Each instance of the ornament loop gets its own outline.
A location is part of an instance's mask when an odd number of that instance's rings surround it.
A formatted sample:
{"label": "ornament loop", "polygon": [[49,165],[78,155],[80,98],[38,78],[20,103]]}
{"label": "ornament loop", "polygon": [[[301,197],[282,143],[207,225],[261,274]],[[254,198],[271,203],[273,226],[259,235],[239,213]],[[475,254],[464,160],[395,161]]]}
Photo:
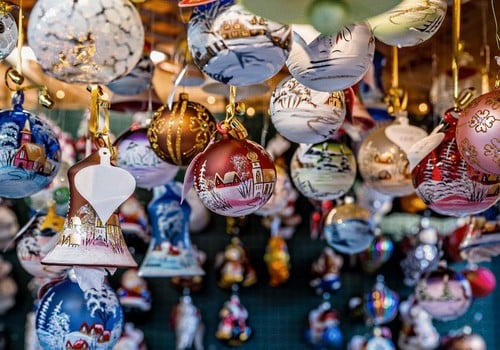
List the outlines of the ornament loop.
{"label": "ornament loop", "polygon": [[[109,136],[109,114],[110,102],[107,95],[103,91],[101,86],[97,85],[88,85],[87,90],[91,92],[90,114],[88,126],[89,136],[98,148],[107,147],[111,153],[111,159],[116,159],[116,153]],[[100,107],[104,109],[104,124],[100,130],[99,126]]]}

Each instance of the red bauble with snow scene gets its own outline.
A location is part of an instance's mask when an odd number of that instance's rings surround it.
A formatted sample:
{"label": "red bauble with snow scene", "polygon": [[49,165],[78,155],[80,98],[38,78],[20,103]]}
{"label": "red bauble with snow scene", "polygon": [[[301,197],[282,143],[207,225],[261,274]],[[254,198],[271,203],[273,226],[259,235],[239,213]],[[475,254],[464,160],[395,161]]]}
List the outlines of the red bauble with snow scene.
{"label": "red bauble with snow scene", "polygon": [[221,137],[207,148],[193,160],[189,167],[187,176],[192,178],[196,192],[203,203],[208,209],[220,215],[237,217],[247,215],[256,211],[268,201],[274,190],[276,179],[276,170],[271,157],[262,146],[250,140],[238,137],[232,129],[227,128],[224,121],[217,125],[217,129]]}
{"label": "red bauble with snow scene", "polygon": [[[494,205],[499,200],[500,182],[500,176],[483,173],[470,166],[461,155],[458,149],[455,136],[458,115],[459,111],[451,109],[444,114],[442,129],[431,133],[429,137],[417,142],[410,151],[420,148],[421,157],[417,155],[418,161],[413,161],[416,165],[412,167],[412,179],[417,194],[425,203],[431,209],[439,214],[459,217],[479,213]],[[425,155],[425,147],[432,150]],[[432,149],[433,141],[436,146]]]}

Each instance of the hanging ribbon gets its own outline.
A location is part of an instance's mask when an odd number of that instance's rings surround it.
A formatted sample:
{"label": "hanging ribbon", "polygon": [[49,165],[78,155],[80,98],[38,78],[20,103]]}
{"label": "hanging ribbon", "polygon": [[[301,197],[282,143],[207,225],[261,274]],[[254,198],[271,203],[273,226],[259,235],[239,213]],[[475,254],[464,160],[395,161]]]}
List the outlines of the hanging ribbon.
{"label": "hanging ribbon", "polygon": [[[89,138],[96,144],[98,148],[107,147],[111,153],[111,159],[116,159],[116,154],[109,135],[109,115],[110,101],[99,85],[88,85],[87,90],[91,92],[90,115],[88,125]],[[104,125],[100,128],[99,122],[100,120],[100,111],[102,107],[104,114]]]}
{"label": "hanging ribbon", "polygon": [[395,45],[392,48],[392,79],[391,86],[386,95],[384,101],[386,104],[388,113],[392,116],[398,117],[405,112],[407,108],[408,96],[407,92],[399,87],[399,76],[398,49]]}

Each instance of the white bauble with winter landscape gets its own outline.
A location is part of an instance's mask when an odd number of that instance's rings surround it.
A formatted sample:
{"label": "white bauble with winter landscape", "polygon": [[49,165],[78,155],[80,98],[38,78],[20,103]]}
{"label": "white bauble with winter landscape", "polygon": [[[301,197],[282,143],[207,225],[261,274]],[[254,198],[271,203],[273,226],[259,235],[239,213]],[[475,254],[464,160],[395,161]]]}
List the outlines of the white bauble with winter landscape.
{"label": "white bauble with winter landscape", "polygon": [[336,133],[343,123],[346,113],[346,109],[345,96],[343,91],[330,92],[325,92],[314,90],[305,86],[300,83],[293,77],[287,77],[277,85],[271,97],[270,106],[271,121],[279,133],[289,140],[298,143],[318,143],[326,140]]}
{"label": "white bauble with winter landscape", "polygon": [[17,44],[18,40],[18,28],[15,20],[11,13],[6,13],[0,16],[0,60],[4,59],[12,53]]}
{"label": "white bauble with winter landscape", "polygon": [[56,135],[48,123],[36,115],[24,110],[23,109],[24,96],[22,91],[16,93],[13,99],[13,109],[0,111],[0,197],[13,198],[23,198],[31,195],[41,190],[51,183],[59,170],[61,154],[60,144]]}
{"label": "white bauble with winter landscape", "polygon": [[292,180],[297,189],[306,197],[316,200],[330,200],[338,198],[347,193],[354,183],[356,175],[356,160],[350,148],[343,143],[335,140],[329,140],[322,143],[314,144],[300,144],[291,159],[290,169]]}
{"label": "white bauble with winter landscape", "polygon": [[291,45],[291,30],[289,26],[263,18],[252,13],[233,1],[224,0],[205,5],[196,7],[188,24],[187,32],[188,46],[195,64],[205,73],[215,80],[228,85],[243,86],[260,83],[270,78],[279,72],[285,64]]}
{"label": "white bauble with winter landscape", "polygon": [[84,292],[77,283],[68,278],[49,288],[43,296],[37,309],[35,326],[40,346],[45,350],[85,349],[90,350],[111,350],[120,337],[123,329],[124,317],[122,308],[116,293],[107,285],[103,285],[100,290],[93,288],[88,289]]}

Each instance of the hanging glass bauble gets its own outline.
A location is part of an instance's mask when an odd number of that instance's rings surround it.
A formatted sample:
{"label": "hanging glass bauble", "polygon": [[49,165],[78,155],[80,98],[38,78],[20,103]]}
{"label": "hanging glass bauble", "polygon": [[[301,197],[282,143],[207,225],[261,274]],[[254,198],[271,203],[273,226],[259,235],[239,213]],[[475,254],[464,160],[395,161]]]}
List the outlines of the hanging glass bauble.
{"label": "hanging glass bauble", "polygon": [[379,268],[386,262],[390,259],[394,250],[394,244],[391,239],[386,236],[379,234],[374,239],[368,247],[368,248],[359,253],[359,257],[361,264],[363,270],[368,273],[373,273]]}
{"label": "hanging glass bauble", "polygon": [[136,181],[136,186],[142,188],[150,189],[156,186],[164,185],[174,179],[179,170],[178,166],[166,162],[159,158],[157,154],[152,149],[148,140],[146,127],[133,127],[118,137],[115,143],[117,147],[117,165],[122,168],[130,172],[134,177]]}
{"label": "hanging glass bauble", "polygon": [[494,175],[500,175],[500,86],[491,91],[476,98],[462,111],[457,122],[456,131],[456,140],[460,153],[465,161],[476,170]]}
{"label": "hanging glass bauble", "polygon": [[487,350],[487,346],[485,341],[483,337],[476,333],[470,333],[470,327],[467,333],[459,334],[460,335],[451,336],[450,339],[445,340],[440,349],[447,350]]}
{"label": "hanging glass bauble", "polygon": [[340,327],[340,316],[339,312],[332,308],[330,302],[325,301],[317,307],[308,312],[308,326],[305,332],[305,340],[316,349],[340,349],[343,344],[343,336]]}
{"label": "hanging glass bauble", "polygon": [[292,180],[298,190],[306,197],[317,200],[329,200],[338,198],[344,195],[352,186],[354,182],[356,174],[356,160],[351,150],[344,143],[334,140],[329,140],[322,143],[314,144],[300,144],[292,157],[291,162],[290,169]]}
{"label": "hanging glass bauble", "polygon": [[221,138],[210,145],[191,162],[188,174],[193,177],[195,190],[206,207],[215,213],[226,216],[243,216],[253,213],[265,204],[271,196],[274,190],[276,179],[276,170],[271,157],[262,146],[250,140],[233,137],[228,129],[224,125],[223,121],[216,126]]}
{"label": "hanging glass bauble", "polygon": [[389,125],[373,130],[363,141],[359,149],[357,158],[359,167],[359,171],[366,184],[381,193],[395,197],[399,197],[413,193],[414,189],[406,152],[415,142],[424,138],[427,134],[424,130],[418,127],[409,125],[407,117],[401,117]]}
{"label": "hanging glass bauble", "polygon": [[386,12],[374,17],[367,19],[372,28],[374,36],[379,40],[388,45],[399,47],[406,47],[418,45],[431,38],[440,28],[446,15],[447,7],[447,0],[404,0],[398,5]]}
{"label": "hanging glass bauble", "polygon": [[45,188],[54,178],[59,170],[61,153],[59,142],[56,135],[47,123],[37,116],[23,109],[24,95],[22,91],[17,91],[12,100],[13,109],[0,111],[0,196],[8,198],[21,198],[29,196]]}
{"label": "hanging glass bauble", "polygon": [[216,130],[216,121],[210,111],[200,104],[189,100],[189,96],[185,93],[181,93],[178,100],[173,104],[171,108],[165,105],[161,107],[154,113],[148,129],[147,135],[151,146],[154,152],[162,159],[168,163],[187,166],[192,161],[194,157],[205,149]]}
{"label": "hanging glass bauble", "polygon": [[215,336],[218,339],[226,343],[230,346],[239,346],[248,340],[253,333],[253,328],[249,322],[249,314],[247,309],[240,301],[238,294],[232,294],[229,300],[225,301],[218,314],[220,318]]}
{"label": "hanging glass bauble", "polygon": [[139,94],[146,91],[151,88],[154,70],[154,64],[149,55],[143,55],[133,69],[129,73],[114,80],[106,85],[112,92],[120,95],[131,96]]}
{"label": "hanging glass bauble", "polygon": [[338,91],[351,87],[361,80],[371,65],[374,56],[375,42],[370,26],[366,23],[359,23],[346,26],[337,34],[332,36],[318,36],[308,44],[297,32],[294,32],[294,42],[289,56],[286,63],[291,75],[302,84],[314,90],[329,92]]}
{"label": "hanging glass bauble", "polygon": [[398,294],[386,286],[383,276],[378,276],[377,281],[370,292],[366,293],[364,305],[366,315],[368,322],[374,325],[381,325],[391,321],[398,315],[399,298]]}
{"label": "hanging glass bauble", "polygon": [[460,154],[455,137],[457,120],[457,113],[450,109],[444,115],[444,123],[437,128],[444,127],[443,132],[433,132],[430,136],[416,143],[409,152],[410,163],[413,182],[417,194],[431,210],[443,215],[460,216],[470,215],[484,211],[496,203],[500,197],[500,176],[480,172],[470,166]]}
{"label": "hanging glass bauble", "polygon": [[317,143],[325,141],[332,136],[341,126],[344,120],[346,113],[346,106],[344,92],[341,91],[330,93],[313,90],[301,84],[294,77],[289,77],[281,81],[275,89],[271,97],[270,106],[271,121],[279,133],[289,140],[298,143]]}
{"label": "hanging glass bauble", "polygon": [[144,29],[138,12],[134,5],[128,0],[41,0],[36,2],[30,14],[27,31],[28,42],[44,72],[57,79],[69,83],[96,84],[106,84],[117,78],[125,75],[133,69],[142,55],[144,42]]}
{"label": "hanging glass bauble", "polygon": [[415,297],[419,305],[434,318],[443,321],[448,321],[453,320],[465,314],[471,305],[472,299],[472,293],[470,284],[466,278],[461,274],[445,266],[439,266],[438,268],[421,278],[415,289]]}
{"label": "hanging glass bauble", "polygon": [[471,266],[460,272],[464,275],[464,276],[469,282],[471,286],[472,293],[475,298],[485,297],[492,293],[496,288],[496,278],[494,273],[489,269],[485,267],[479,266]]}
{"label": "hanging glass bauble", "polygon": [[238,86],[255,84],[265,81],[278,73],[284,65],[291,46],[291,29],[286,25],[265,19],[248,11],[240,5],[226,0],[207,5],[195,7],[187,29],[188,46],[194,62],[205,73],[212,78],[224,84]]}
{"label": "hanging glass bauble", "polygon": [[48,289],[43,296],[37,309],[35,327],[40,345],[44,350],[65,349],[86,349],[90,350],[111,349],[118,340],[122,332],[124,319],[122,308],[115,292],[106,284],[99,290],[92,288],[82,292],[78,284],[69,279],[65,279]]}
{"label": "hanging glass bauble", "polygon": [[11,13],[5,13],[0,16],[0,60],[4,59],[12,53],[17,44],[18,40],[18,28],[15,20]]}
{"label": "hanging glass bauble", "polygon": [[276,171],[276,181],[273,193],[267,202],[256,211],[255,214],[263,216],[278,215],[281,211],[285,209],[289,202],[290,197],[292,196],[293,188],[291,181],[286,169],[276,163],[275,167]]}
{"label": "hanging glass bauble", "polygon": [[345,203],[333,208],[327,215],[325,219],[324,229],[324,233],[327,243],[337,251],[346,254],[356,254],[368,248],[374,239],[374,235],[369,223],[370,213],[367,209],[361,207],[355,204],[352,197],[346,197]]}

